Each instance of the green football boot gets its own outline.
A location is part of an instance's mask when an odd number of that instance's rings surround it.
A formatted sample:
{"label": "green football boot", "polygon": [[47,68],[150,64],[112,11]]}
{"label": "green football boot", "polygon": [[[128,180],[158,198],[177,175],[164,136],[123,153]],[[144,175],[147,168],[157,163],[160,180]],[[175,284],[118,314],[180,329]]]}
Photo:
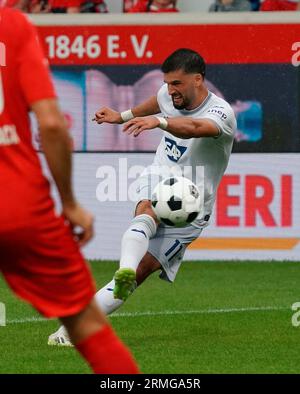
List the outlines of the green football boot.
{"label": "green football boot", "polygon": [[116,299],[120,299],[124,301],[126,301],[129,296],[132,292],[136,286],[136,273],[133,269],[129,268],[120,268],[120,269],[116,271],[115,276],[114,274],[115,286],[113,292],[114,298]]}

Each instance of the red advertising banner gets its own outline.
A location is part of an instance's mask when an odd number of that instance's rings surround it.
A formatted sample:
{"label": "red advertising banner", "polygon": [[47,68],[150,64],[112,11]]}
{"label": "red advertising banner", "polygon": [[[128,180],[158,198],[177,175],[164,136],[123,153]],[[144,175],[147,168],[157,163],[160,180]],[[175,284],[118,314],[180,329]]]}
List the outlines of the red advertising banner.
{"label": "red advertising banner", "polygon": [[168,54],[180,47],[188,47],[200,52],[209,64],[217,64],[291,63],[297,67],[300,63],[300,24],[232,24],[210,25],[179,25],[117,26],[37,26],[46,53],[52,65],[119,65],[160,64]]}

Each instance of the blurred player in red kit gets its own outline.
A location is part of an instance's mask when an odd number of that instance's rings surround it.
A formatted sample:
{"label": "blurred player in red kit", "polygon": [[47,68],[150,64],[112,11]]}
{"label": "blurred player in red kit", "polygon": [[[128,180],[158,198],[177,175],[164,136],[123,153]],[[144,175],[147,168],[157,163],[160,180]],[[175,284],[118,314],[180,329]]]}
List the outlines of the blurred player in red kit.
{"label": "blurred player in red kit", "polygon": [[[36,31],[23,14],[16,10],[4,7],[0,9],[0,184],[0,270],[9,285],[18,296],[30,303],[46,317],[59,317],[67,329],[77,349],[96,373],[131,374],[139,372],[130,353],[118,338],[93,300],[95,289],[91,274],[80,252],[79,247],[89,241],[93,234],[93,216],[80,206],[73,196],[71,181],[71,165],[70,140],[63,116],[58,106],[47,65],[38,42]],[[43,149],[51,172],[59,191],[63,212],[62,216],[55,214],[53,201],[50,196],[49,185],[42,172],[38,157],[32,146],[28,112],[31,108],[38,121]],[[81,233],[76,235],[71,230],[76,227],[81,229]]]}

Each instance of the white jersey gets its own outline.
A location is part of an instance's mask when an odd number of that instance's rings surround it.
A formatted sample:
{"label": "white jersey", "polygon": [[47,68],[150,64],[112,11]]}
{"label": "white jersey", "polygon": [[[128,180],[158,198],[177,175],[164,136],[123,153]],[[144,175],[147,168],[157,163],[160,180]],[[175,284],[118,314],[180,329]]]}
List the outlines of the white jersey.
{"label": "white jersey", "polygon": [[216,195],[217,188],[224,173],[227,167],[232,148],[236,126],[236,121],[234,112],[230,105],[223,99],[210,92],[204,102],[198,107],[192,110],[178,110],[174,108],[171,97],[168,93],[167,84],[163,84],[157,95],[158,102],[162,115],[170,118],[184,116],[200,119],[208,119],[214,122],[217,126],[220,134],[216,137],[209,137],[182,139],[174,136],[168,132],[164,131],[162,139],[157,149],[153,164],[157,168],[169,167],[170,168],[179,167],[183,175],[187,177],[203,188],[203,179],[204,181],[204,211],[202,217],[196,220],[193,224],[197,226],[203,226],[203,220],[207,221],[211,215]]}

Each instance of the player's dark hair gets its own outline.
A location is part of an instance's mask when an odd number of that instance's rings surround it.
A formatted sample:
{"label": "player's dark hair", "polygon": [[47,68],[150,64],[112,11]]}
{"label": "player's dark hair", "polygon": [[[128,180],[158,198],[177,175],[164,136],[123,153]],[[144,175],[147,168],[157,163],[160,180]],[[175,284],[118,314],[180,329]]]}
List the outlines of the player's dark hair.
{"label": "player's dark hair", "polygon": [[[153,0],[148,0],[147,7],[147,8],[146,12],[150,12],[151,6],[153,2]],[[172,0],[172,3],[175,8],[176,5],[176,0]]]}
{"label": "player's dark hair", "polygon": [[167,58],[163,63],[161,67],[162,73],[167,73],[178,70],[183,70],[187,74],[200,73],[204,78],[206,70],[206,65],[204,60],[201,55],[193,50],[185,48],[180,48],[167,57]]}

